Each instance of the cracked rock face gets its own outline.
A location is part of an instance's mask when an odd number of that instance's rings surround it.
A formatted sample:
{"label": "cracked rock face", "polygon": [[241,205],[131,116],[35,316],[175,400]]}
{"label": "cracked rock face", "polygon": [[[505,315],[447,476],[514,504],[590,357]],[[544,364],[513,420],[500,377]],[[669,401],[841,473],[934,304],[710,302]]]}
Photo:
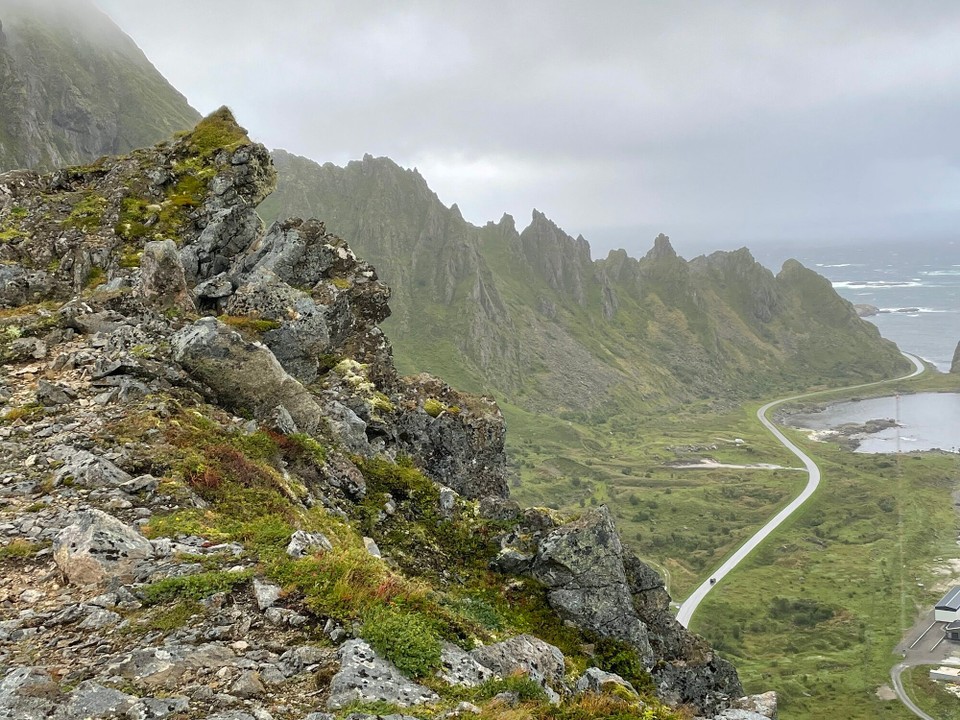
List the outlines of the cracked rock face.
{"label": "cracked rock face", "polygon": [[[507,547],[498,559],[501,566],[514,567],[542,582],[547,588],[547,600],[558,613],[579,627],[633,645],[650,670],[660,695],[674,704],[690,704],[706,715],[721,710],[743,693],[736,671],[730,663],[716,655],[703,639],[679,625],[669,610],[670,599],[658,574],[623,548],[608,509],[603,506],[587,512],[579,519],[551,530],[540,540],[532,559]],[[510,553],[518,556],[512,565]]]}
{"label": "cracked rock face", "polygon": [[585,513],[581,519],[554,530],[541,541],[532,566],[531,575],[548,587],[548,600],[554,609],[579,627],[593,631],[600,635],[628,642],[639,652],[646,665],[653,665],[654,655],[649,642],[646,626],[636,614],[623,564],[623,549],[612,518],[607,508],[603,507]]}
{"label": "cracked rock face", "polygon": [[327,707],[333,710],[340,709],[354,701],[369,702],[384,701],[405,707],[437,701],[439,697],[433,691],[409,680],[391,663],[379,657],[365,640],[354,639],[344,643],[338,652],[341,667],[332,680]]}

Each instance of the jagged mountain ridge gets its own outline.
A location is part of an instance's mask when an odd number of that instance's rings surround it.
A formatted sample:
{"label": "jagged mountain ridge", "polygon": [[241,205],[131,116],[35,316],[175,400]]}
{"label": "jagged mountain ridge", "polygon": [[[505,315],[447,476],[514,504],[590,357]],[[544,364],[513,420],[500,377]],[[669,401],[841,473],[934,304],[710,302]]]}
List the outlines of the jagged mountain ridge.
{"label": "jagged mountain ridge", "polygon": [[542,508],[523,511],[506,497],[502,417],[492,400],[460,394],[433,377],[398,378],[378,322],[386,316],[388,291],[371,267],[315,220],[278,222],[265,229],[253,209],[272,189],[276,177],[265,148],[252,142],[224,108],[177,141],[45,175],[22,170],[0,175],[0,225],[17,231],[0,249],[0,520],[9,530],[0,541],[0,563],[6,579],[0,611],[0,715],[80,720],[93,714],[238,718],[241,705],[260,717],[353,718],[354,702],[378,702],[377,713],[425,704],[417,716],[446,717],[466,696],[477,700],[481,718],[500,717],[499,691],[523,692],[524,711],[541,720],[619,716],[680,720],[662,701],[712,717],[771,718],[771,698],[737,699],[742,690],[734,669],[673,619],[662,579],[623,547],[605,506],[569,522]]}
{"label": "jagged mountain ridge", "polygon": [[456,206],[445,207],[417,171],[404,170],[388,159],[366,156],[341,168],[329,163],[321,165],[283,151],[273,151],[279,174],[278,190],[260,209],[266,218],[312,215],[324,218],[331,229],[354,238],[354,244],[377,265],[394,291],[394,317],[388,325],[401,367],[440,370],[471,389],[482,389],[534,409],[590,412],[619,406],[662,407],[694,399],[758,397],[779,390],[887,376],[904,367],[905,359],[817,274],[790,260],[776,276],[757,262],[745,248],[686,260],[678,257],[665,236],[659,236],[647,256],[636,260],[620,249],[594,262],[586,239],[571,237],[536,209],[529,225],[519,232],[510,215],[479,228],[465,221]]}
{"label": "jagged mountain ridge", "polygon": [[89,162],[105,154],[119,154],[163,140],[175,132],[190,129],[200,117],[184,97],[167,82],[130,38],[88,0],[61,0],[57,2],[31,2],[27,0],[0,0],[0,125],[0,171],[22,168],[50,169]]}

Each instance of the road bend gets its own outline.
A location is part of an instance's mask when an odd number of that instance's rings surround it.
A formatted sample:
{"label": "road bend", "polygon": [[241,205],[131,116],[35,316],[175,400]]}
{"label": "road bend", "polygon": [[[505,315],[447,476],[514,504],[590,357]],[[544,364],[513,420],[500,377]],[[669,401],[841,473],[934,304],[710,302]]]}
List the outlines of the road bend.
{"label": "road bend", "polygon": [[925,368],[923,362],[917,357],[907,353],[903,353],[914,365],[914,370],[907,375],[891,380],[878,381],[832,390],[801,394],[769,402],[757,410],[758,421],[775,436],[780,443],[802,461],[808,474],[808,482],[799,495],[772,518],[740,547],[698,587],[690,595],[681,605],[677,614],[677,620],[683,627],[688,627],[694,613],[707,595],[722,579],[732,571],[764,540],[811,497],[821,482],[821,471],[814,461],[784,435],[766,416],[769,410],[783,403],[803,399],[830,392],[849,391],[905,380],[921,374]]}
{"label": "road bend", "polygon": [[908,695],[903,687],[901,675],[904,669],[909,666],[901,663],[894,666],[891,671],[891,680],[894,689],[902,703],[915,715],[923,720],[935,720],[916,705]]}

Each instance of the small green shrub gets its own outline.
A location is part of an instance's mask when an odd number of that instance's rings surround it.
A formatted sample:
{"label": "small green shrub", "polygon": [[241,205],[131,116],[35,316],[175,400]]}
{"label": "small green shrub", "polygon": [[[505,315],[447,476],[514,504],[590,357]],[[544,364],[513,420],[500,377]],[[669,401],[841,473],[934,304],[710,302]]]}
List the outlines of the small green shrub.
{"label": "small green shrub", "polygon": [[64,227],[88,232],[93,230],[101,224],[103,214],[108,205],[107,198],[91,193],[78,201],[73,207],[70,214],[62,223]]}
{"label": "small green shrub", "polygon": [[374,648],[406,674],[413,678],[425,677],[433,673],[440,665],[441,650],[439,636],[435,628],[421,615],[392,608],[381,608],[369,614],[361,628],[361,636],[371,644]]}
{"label": "small green shrub", "polygon": [[424,411],[432,417],[436,418],[443,412],[446,410],[446,406],[441,402],[433,398],[427,398],[423,404]]}
{"label": "small green shrub", "polygon": [[187,600],[199,600],[219,592],[232,592],[236,586],[247,583],[252,576],[252,572],[248,571],[238,572],[219,572],[215,571],[180,577],[169,578],[150,584],[141,590],[141,597],[146,605],[153,605],[178,599]]}

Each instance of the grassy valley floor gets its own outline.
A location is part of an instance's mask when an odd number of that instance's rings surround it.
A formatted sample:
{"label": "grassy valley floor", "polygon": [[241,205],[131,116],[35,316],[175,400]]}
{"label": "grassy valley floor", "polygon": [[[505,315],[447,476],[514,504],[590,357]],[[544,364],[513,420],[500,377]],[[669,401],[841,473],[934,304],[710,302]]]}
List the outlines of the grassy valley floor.
{"label": "grassy valley floor", "polygon": [[[775,689],[781,694],[781,719],[822,718],[825,711],[844,718],[912,718],[900,702],[878,699],[876,689],[888,682],[890,668],[899,658],[891,653],[903,634],[955,579],[949,561],[960,557],[957,541],[958,520],[952,495],[960,478],[960,457],[943,452],[893,456],[856,454],[829,443],[816,443],[793,431],[789,435],[820,464],[824,480],[816,495],[711,594],[694,617],[692,625],[736,664],[749,693]],[[800,463],[762,429],[754,416],[759,403],[722,412],[694,406],[672,416],[610,421],[594,428],[505,407],[513,439],[514,495],[520,502],[572,509],[606,502],[616,515],[622,535],[635,551],[665,572],[674,600],[681,600],[749,536],[802,489],[807,474],[791,469],[677,469],[673,463],[707,457],[729,465],[772,464],[794,469]],[[959,384],[956,376],[928,375],[897,386],[906,391],[953,389]],[[891,392],[888,386],[870,391],[875,394]]]}

